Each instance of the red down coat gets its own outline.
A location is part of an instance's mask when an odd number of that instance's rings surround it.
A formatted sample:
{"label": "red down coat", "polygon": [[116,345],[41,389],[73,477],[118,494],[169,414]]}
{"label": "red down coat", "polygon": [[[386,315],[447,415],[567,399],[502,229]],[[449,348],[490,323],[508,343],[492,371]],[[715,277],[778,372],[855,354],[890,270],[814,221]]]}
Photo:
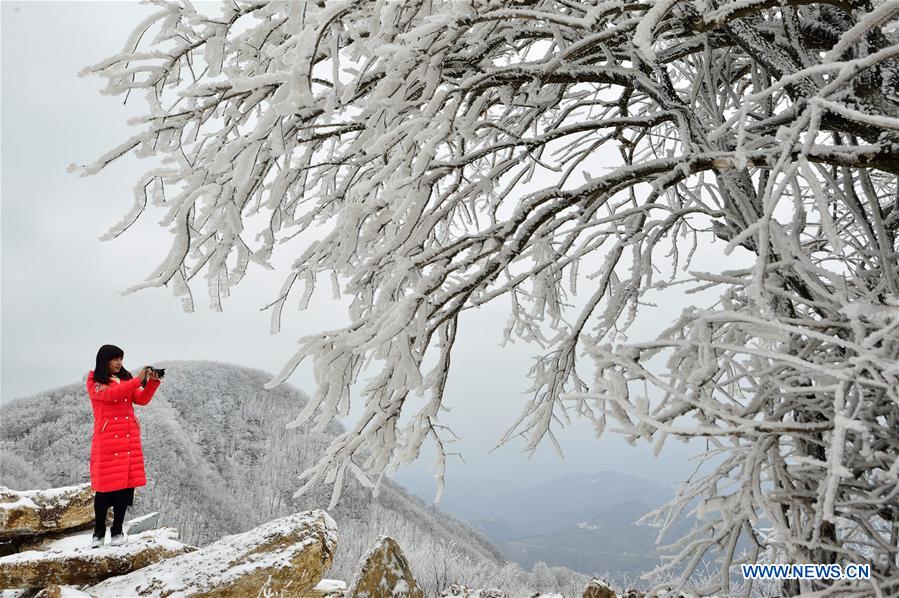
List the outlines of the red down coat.
{"label": "red down coat", "polygon": [[120,382],[111,380],[109,385],[94,382],[93,372],[89,371],[87,379],[87,388],[94,414],[94,422],[90,456],[90,473],[92,490],[105,492],[146,485],[146,481],[140,434],[140,425],[134,413],[133,404],[147,405],[160,384],[159,380],[148,380],[146,387],[142,389],[139,377]]}

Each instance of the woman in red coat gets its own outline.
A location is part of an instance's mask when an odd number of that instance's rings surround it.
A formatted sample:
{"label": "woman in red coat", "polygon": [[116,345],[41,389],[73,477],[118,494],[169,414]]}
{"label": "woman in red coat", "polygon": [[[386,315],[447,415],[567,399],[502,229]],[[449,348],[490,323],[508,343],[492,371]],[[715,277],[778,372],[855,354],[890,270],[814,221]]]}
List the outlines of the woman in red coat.
{"label": "woman in red coat", "polygon": [[127,507],[133,504],[134,487],[146,485],[139,424],[132,405],[147,405],[161,382],[156,372],[146,365],[135,378],[122,366],[123,350],[113,345],[103,345],[97,353],[95,369],[87,374],[87,388],[94,415],[94,422],[90,458],[90,475],[94,492],[95,526],[91,547],[103,546],[106,530],[106,516],[109,506],[113,506],[113,524],[111,530],[111,545],[124,543],[122,527]]}

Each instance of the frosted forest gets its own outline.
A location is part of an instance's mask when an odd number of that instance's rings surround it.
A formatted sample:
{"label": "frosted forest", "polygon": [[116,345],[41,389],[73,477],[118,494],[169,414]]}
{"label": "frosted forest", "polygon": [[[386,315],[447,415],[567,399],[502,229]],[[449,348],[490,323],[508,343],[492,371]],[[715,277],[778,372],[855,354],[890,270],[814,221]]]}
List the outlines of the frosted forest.
{"label": "frosted forest", "polygon": [[[871,563],[870,580],[784,580],[783,594],[891,596],[899,593],[899,66],[899,1],[695,0],[439,0],[229,1],[201,11],[187,1],[152,0],[157,10],[122,39],[122,51],[82,71],[106,79],[105,93],[147,107],[134,136],[74,172],[90,176],[130,153],[158,160],[134,185],[133,205],[104,237],[113,240],[141,217],[159,218],[172,235],[169,256],[128,292],[164,285],[191,311],[200,292],[217,311],[250,267],[272,268],[272,255],[287,251],[294,260],[270,303],[272,332],[279,330],[285,306],[305,306],[315,291],[350,299],[346,326],[306,337],[266,388],[277,387],[308,357],[314,364],[316,387],[300,416],[287,427],[320,432],[362,402],[361,418],[331,440],[322,457],[304,470],[297,494],[329,484],[334,507],[349,476],[377,492],[385,477],[417,459],[425,442],[436,447],[441,480],[454,432],[440,421],[456,337],[466,334],[466,312],[495,300],[510,302],[504,338],[530,344],[535,358],[524,404],[511,406],[503,442],[524,438],[526,451],[557,440],[574,417],[591,420],[597,435],[615,434],[663,453],[670,442],[703,439],[705,466],[680,487],[674,500],[647,516],[664,544],[666,530],[689,513],[696,516],[693,529],[670,546],[672,558],[651,574],[666,576],[668,586],[702,595],[750,595],[754,585],[731,576],[740,563]],[[656,339],[635,341],[626,334],[633,322],[653,316],[652,294],[668,289],[684,294],[715,293],[659,325]],[[736,267],[704,272],[691,265],[698,250],[732,258]],[[710,561],[719,573],[698,579],[693,572]]]}

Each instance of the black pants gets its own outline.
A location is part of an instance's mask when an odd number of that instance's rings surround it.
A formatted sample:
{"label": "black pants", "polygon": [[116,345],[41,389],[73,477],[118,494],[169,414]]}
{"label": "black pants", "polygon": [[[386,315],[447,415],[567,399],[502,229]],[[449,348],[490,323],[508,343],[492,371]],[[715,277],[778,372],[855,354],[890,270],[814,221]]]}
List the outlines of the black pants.
{"label": "black pants", "polygon": [[95,518],[95,525],[94,536],[101,538],[105,536],[106,530],[106,519],[108,508],[113,506],[113,522],[111,530],[112,535],[118,535],[122,534],[122,527],[124,520],[127,507],[133,505],[134,488],[125,488],[119,490],[107,492],[95,492],[94,502]]}

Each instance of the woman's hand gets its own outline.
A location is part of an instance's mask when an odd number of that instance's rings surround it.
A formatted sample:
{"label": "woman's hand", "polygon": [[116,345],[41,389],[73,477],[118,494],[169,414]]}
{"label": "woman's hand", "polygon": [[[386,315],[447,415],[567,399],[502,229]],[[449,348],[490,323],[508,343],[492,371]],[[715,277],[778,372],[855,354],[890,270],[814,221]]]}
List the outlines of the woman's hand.
{"label": "woman's hand", "polygon": [[160,379],[157,372],[154,370],[149,373],[149,380],[154,380],[159,381]]}
{"label": "woman's hand", "polygon": [[136,377],[140,378],[141,382],[144,383],[147,381],[150,371],[150,366],[143,366]]}

